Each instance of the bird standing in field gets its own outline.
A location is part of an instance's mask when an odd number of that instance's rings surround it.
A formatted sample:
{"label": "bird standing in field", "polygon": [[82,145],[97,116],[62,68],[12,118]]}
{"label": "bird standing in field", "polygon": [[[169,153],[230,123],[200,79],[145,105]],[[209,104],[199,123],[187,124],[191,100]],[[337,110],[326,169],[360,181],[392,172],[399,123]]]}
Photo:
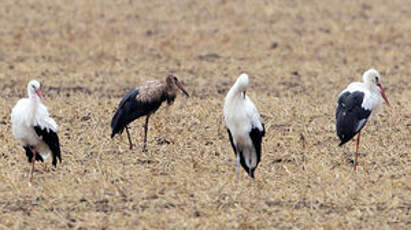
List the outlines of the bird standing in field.
{"label": "bird standing in field", "polygon": [[336,128],[337,134],[341,142],[340,142],[339,146],[341,146],[353,138],[357,134],[357,139],[354,166],[355,171],[358,163],[358,152],[360,141],[360,135],[362,129],[370,118],[373,117],[380,108],[382,104],[382,98],[389,106],[389,103],[385,95],[385,91],[381,84],[381,78],[379,73],[374,69],[370,69],[363,74],[363,82],[354,82],[348,85],[346,89],[340,93],[338,100],[336,115]]}
{"label": "bird standing in field", "polygon": [[262,139],[265,134],[264,124],[261,122],[260,115],[252,101],[246,94],[249,84],[249,79],[247,74],[243,73],[238,78],[233,86],[226,95],[224,107],[224,114],[225,122],[231,144],[236,156],[236,181],[238,181],[239,171],[239,166],[241,165],[251,178],[254,178],[254,172],[260,162],[261,156],[261,147]]}
{"label": "bird standing in field", "polygon": [[128,127],[129,123],[142,116],[146,116],[146,119],[144,127],[144,137],[143,152],[146,148],[148,124],[150,116],[159,108],[164,101],[167,101],[168,105],[172,104],[176,98],[177,90],[176,85],[186,96],[190,96],[183,87],[182,83],[174,75],[168,75],[165,81],[155,80],[146,82],[139,88],[132,90],[121,99],[117,110],[112,119],[111,124],[112,131],[111,138],[113,138],[118,132],[120,136],[125,128],[126,130],[131,150],[133,147]]}
{"label": "bird standing in field", "polygon": [[31,163],[31,168],[29,176],[29,180],[32,181],[35,161],[44,161],[49,155],[51,152],[52,158],[52,163],[55,167],[57,163],[57,159],[61,162],[61,154],[59,140],[57,133],[57,123],[50,117],[46,106],[41,102],[42,96],[40,89],[40,82],[33,80],[28,83],[27,90],[28,98],[20,99],[12,110],[11,117],[12,131],[14,136],[23,147],[25,151],[29,163]]}

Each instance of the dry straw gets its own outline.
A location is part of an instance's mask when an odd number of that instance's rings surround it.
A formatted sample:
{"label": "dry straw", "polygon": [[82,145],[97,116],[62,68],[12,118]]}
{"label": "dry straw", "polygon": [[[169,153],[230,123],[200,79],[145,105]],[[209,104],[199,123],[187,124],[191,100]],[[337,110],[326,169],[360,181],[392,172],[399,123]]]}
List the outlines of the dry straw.
{"label": "dry straw", "polygon": [[[44,1],[2,2],[0,22],[0,79],[2,83],[0,94],[0,167],[0,228],[75,229],[127,229],[348,229],[405,229],[410,227],[410,108],[410,5],[407,0],[354,2],[348,1],[187,1],[166,2],[148,1],[62,1]],[[41,81],[46,102],[52,115],[58,123],[64,162],[54,170],[48,162],[36,169],[34,183],[28,185],[27,174],[29,169],[23,150],[12,137],[10,126],[10,111],[19,98],[25,95],[26,84],[31,78]],[[262,114],[267,130],[263,145],[262,161],[252,182],[242,170],[239,185],[234,184],[234,157],[222,120],[223,97],[241,71],[248,72],[251,80],[249,94]],[[173,106],[160,108],[149,127],[148,152],[143,154],[139,145],[132,151],[128,150],[127,138],[110,140],[110,120],[119,101],[126,92],[147,80],[162,79],[171,71],[184,81],[191,98],[179,96]],[[351,81],[360,80],[363,71],[372,67],[379,70],[392,107],[384,109],[375,121],[369,122],[363,132],[358,172],[352,173],[354,142],[339,148],[334,126],[336,99],[339,92]],[[142,144],[143,119],[133,123],[132,134],[135,144]]]}

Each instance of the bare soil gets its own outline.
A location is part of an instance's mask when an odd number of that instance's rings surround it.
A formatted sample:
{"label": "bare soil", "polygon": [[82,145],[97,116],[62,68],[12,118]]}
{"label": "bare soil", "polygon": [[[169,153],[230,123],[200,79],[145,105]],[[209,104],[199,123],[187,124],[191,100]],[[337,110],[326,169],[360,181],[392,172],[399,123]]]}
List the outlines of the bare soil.
{"label": "bare soil", "polygon": [[[407,0],[340,1],[336,0],[276,1],[189,1],[141,1],[25,0],[21,1],[1,1],[0,6],[0,172],[0,229],[299,229],[410,229],[411,189],[410,169],[411,129],[411,3]],[[58,124],[64,162],[54,169],[49,161],[37,164],[34,183],[28,183],[29,166],[23,150],[12,136],[9,113],[18,99],[26,95],[26,85],[30,79],[40,80],[46,105]],[[223,97],[241,72],[249,73],[251,86],[248,93],[262,114],[267,131],[263,144],[262,161],[252,182],[242,170],[239,184],[234,183],[235,161],[222,118]],[[358,170],[353,172],[354,141],[339,148],[334,124],[337,96],[351,81],[360,81],[363,71],[373,67],[380,71],[391,107],[385,106],[375,119],[369,122],[363,131]],[[142,152],[144,118],[132,123],[132,135],[137,147],[130,152],[126,137],[110,139],[110,120],[122,96],[146,80],[165,78],[168,73],[174,73],[184,82],[190,98],[179,94],[174,105],[161,107],[149,122],[148,152]]]}

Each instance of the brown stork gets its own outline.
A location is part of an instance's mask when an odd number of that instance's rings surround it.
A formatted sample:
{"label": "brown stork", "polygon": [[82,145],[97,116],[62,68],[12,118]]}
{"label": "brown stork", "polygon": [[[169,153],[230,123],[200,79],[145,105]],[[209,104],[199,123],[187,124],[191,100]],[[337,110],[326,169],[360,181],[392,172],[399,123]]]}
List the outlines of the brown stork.
{"label": "brown stork", "polygon": [[169,74],[164,81],[156,80],[145,82],[138,88],[132,90],[124,96],[120,102],[117,110],[112,119],[111,124],[112,131],[111,138],[113,138],[118,132],[120,136],[125,128],[128,137],[130,148],[131,150],[133,147],[128,126],[134,120],[142,116],[146,116],[146,119],[144,127],[144,140],[143,151],[146,151],[146,146],[148,126],[149,118],[161,105],[165,100],[169,106],[174,102],[177,92],[176,85],[186,96],[190,96],[183,87],[182,83],[178,80],[176,76]]}

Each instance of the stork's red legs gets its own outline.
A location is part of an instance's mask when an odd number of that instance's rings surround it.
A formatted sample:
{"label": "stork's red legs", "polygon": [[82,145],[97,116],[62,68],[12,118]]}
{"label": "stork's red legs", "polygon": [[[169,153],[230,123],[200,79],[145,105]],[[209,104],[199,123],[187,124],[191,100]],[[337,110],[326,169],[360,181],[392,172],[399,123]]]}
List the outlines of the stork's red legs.
{"label": "stork's red legs", "polygon": [[358,152],[360,141],[360,137],[361,131],[360,131],[357,136],[356,150],[355,154],[354,167],[354,171],[356,171],[356,169],[358,162]]}
{"label": "stork's red legs", "polygon": [[33,180],[34,166],[36,158],[36,147],[35,145],[32,149],[33,156],[32,157],[31,168],[29,176],[29,181],[31,182]]}
{"label": "stork's red legs", "polygon": [[236,155],[236,173],[235,180],[236,184],[238,184],[239,178],[240,162],[240,156],[238,152]]}
{"label": "stork's red legs", "polygon": [[133,147],[133,143],[132,145],[131,137],[129,131],[128,126],[125,126],[127,135],[128,137],[130,147],[130,151]]}

